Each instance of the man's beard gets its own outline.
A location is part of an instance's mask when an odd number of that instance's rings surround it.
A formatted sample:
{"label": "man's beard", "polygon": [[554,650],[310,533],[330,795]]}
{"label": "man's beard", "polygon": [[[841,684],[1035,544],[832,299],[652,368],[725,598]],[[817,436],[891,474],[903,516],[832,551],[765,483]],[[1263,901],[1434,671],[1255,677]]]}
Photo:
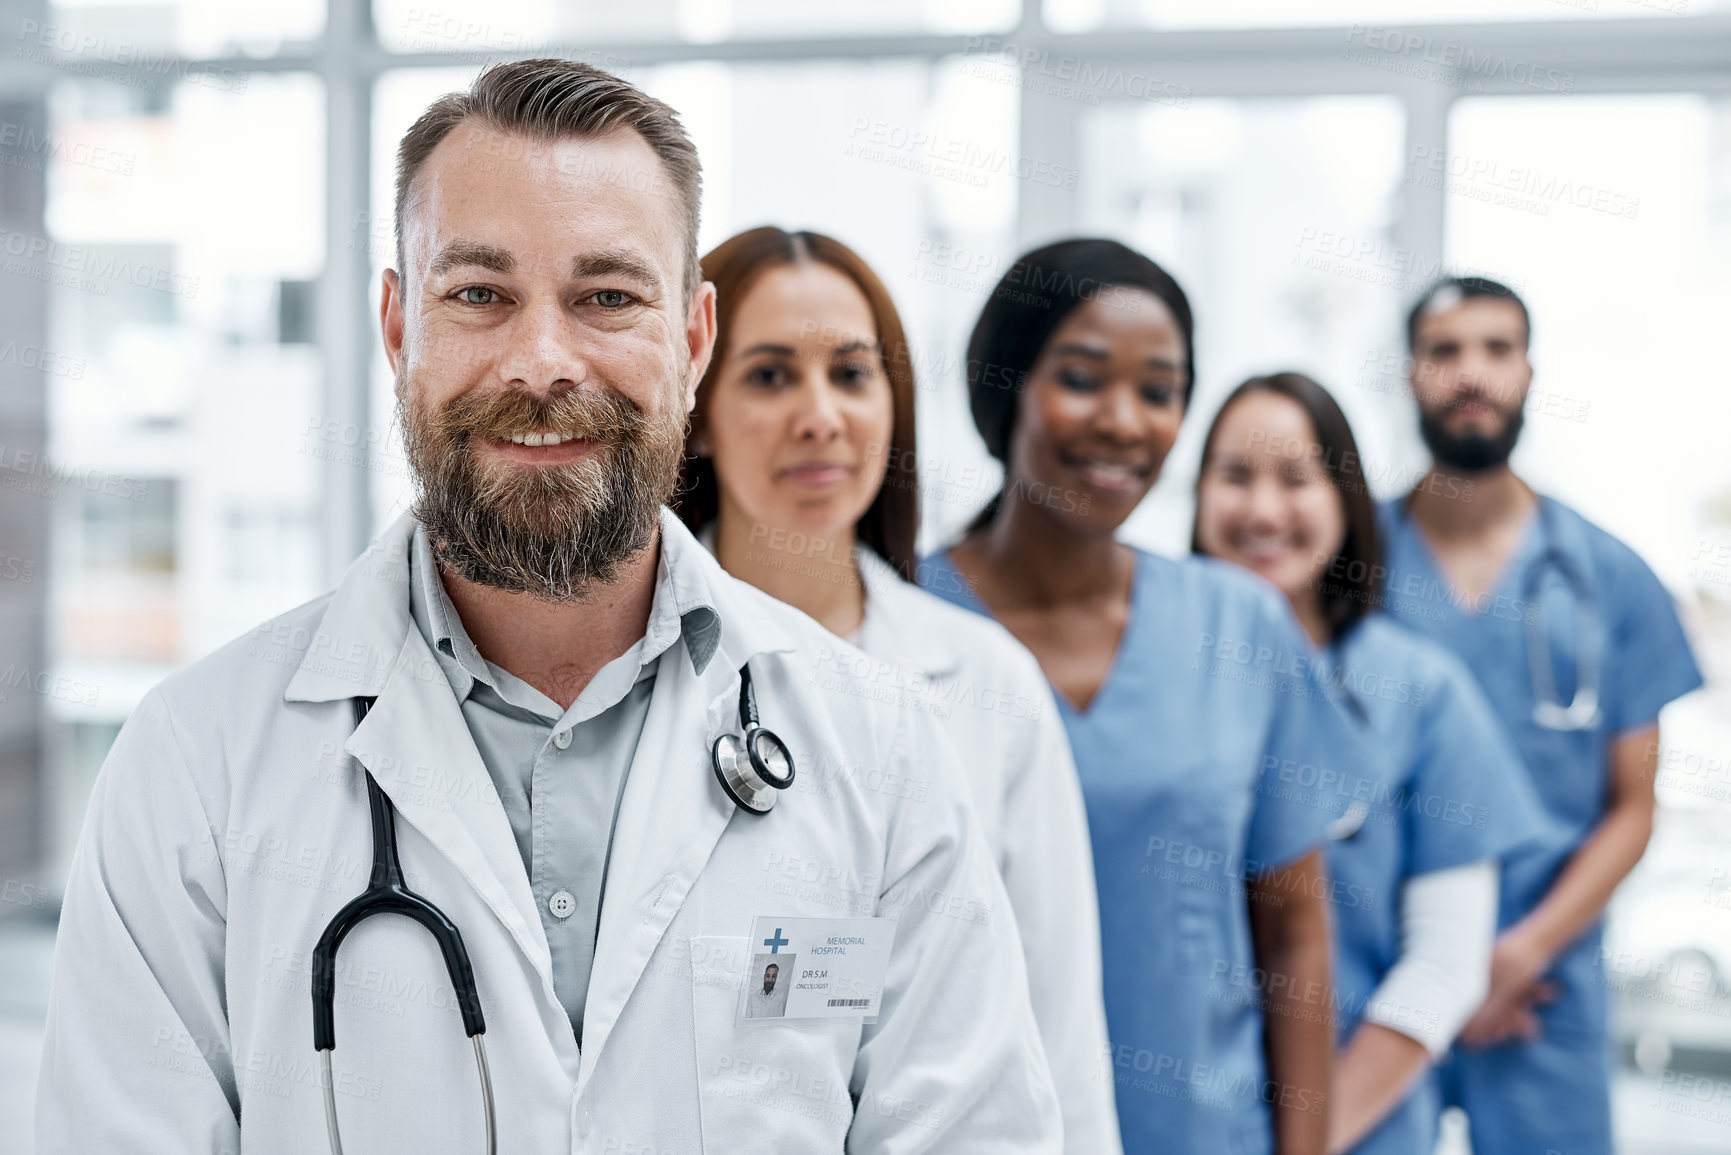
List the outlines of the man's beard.
{"label": "man's beard", "polygon": [[[426,530],[437,559],[464,580],[553,602],[581,601],[593,588],[613,582],[627,563],[655,540],[660,508],[676,485],[684,438],[684,419],[654,421],[630,400],[609,389],[534,393],[518,389],[463,393],[437,412],[427,412],[405,379],[398,406],[405,446],[418,491],[413,513]],[[542,465],[482,460],[476,442],[538,431],[573,435],[595,443],[588,455],[566,464]]]}
{"label": "man's beard", "polygon": [[763,988],[763,994],[768,995],[774,990],[775,983],[770,981],[765,981]]}
{"label": "man's beard", "polygon": [[1517,443],[1524,424],[1524,409],[1518,406],[1506,414],[1506,423],[1499,432],[1489,435],[1474,433],[1455,434],[1446,428],[1445,423],[1455,406],[1445,406],[1435,410],[1421,410],[1420,430],[1423,441],[1438,464],[1463,474],[1475,474],[1501,467],[1507,463]]}

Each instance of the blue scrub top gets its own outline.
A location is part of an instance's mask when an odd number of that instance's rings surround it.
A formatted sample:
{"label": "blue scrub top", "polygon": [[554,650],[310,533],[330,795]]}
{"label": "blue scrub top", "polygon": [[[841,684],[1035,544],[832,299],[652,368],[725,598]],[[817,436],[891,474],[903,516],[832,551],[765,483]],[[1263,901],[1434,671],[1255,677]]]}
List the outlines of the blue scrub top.
{"label": "blue scrub top", "polygon": [[[1175,560],[1137,551],[1126,628],[1106,679],[1085,712],[1058,697],[1087,806],[1101,912],[1104,990],[1118,1110],[1125,1151],[1242,1155],[1267,1155],[1272,1150],[1271,1109],[1282,1093],[1267,1083],[1263,1051],[1261,999],[1252,949],[1244,879],[1292,862],[1323,843],[1332,813],[1309,784],[1359,779],[1369,773],[1360,741],[1319,675],[1315,657],[1283,597],[1262,579],[1207,557]],[[923,561],[918,578],[927,589],[967,609],[988,612],[944,553]],[[1337,904],[1363,900],[1333,882],[1324,893]],[[1315,992],[1317,1014],[1329,1014],[1329,992]]]}
{"label": "blue scrub top", "polygon": [[[1400,887],[1412,876],[1502,857],[1541,838],[1546,819],[1522,762],[1469,672],[1453,655],[1380,613],[1371,611],[1327,650],[1330,679],[1372,749],[1370,778],[1336,784],[1330,808],[1341,816],[1331,826],[1327,857],[1331,878],[1364,901],[1338,906],[1334,927],[1337,1036],[1343,1047],[1364,1018],[1368,1002],[1400,956]],[[1438,1110],[1434,1084],[1425,1079],[1353,1150],[1356,1155],[1411,1155],[1435,1148]],[[1398,1030],[1403,1023],[1384,1019],[1384,1024]]]}
{"label": "blue scrub top", "polygon": [[[1609,795],[1608,749],[1615,738],[1654,724],[1663,705],[1703,685],[1670,594],[1633,550],[1558,501],[1542,496],[1504,573],[1474,605],[1453,588],[1401,499],[1379,507],[1385,561],[1384,606],[1390,614],[1457,654],[1478,682],[1521,757],[1549,820],[1543,842],[1507,865],[1503,877],[1500,925],[1515,923],[1543,898],[1569,857],[1605,815]],[[1563,574],[1578,573],[1586,591],[1587,624],[1597,641],[1600,717],[1587,729],[1568,731],[1544,728],[1534,718],[1535,695],[1526,644],[1529,617],[1543,630],[1560,701],[1569,703],[1577,686],[1581,600]],[[1539,1010],[1544,1034],[1562,1044],[1601,1044],[1606,1028],[1606,991],[1597,979],[1600,929],[1597,925],[1563,953],[1550,973],[1562,985],[1559,1000]]]}

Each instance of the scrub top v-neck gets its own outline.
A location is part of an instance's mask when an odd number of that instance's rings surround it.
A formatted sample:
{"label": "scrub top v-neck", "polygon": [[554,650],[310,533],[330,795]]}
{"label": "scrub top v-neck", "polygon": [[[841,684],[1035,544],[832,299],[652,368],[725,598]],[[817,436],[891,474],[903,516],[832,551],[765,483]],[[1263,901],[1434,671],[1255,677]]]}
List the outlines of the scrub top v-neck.
{"label": "scrub top v-neck", "polygon": [[[1250,574],[1207,558],[1170,559],[1138,550],[1126,625],[1105,679],[1084,711],[1057,695],[1087,804],[1101,912],[1104,984],[1116,1095],[1125,1150],[1267,1155],[1273,1146],[1263,1047],[1263,1012],[1250,936],[1245,879],[1289,864],[1322,844],[1331,815],[1316,797],[1316,784],[1365,774],[1365,750],[1318,674],[1313,652],[1279,592]],[[921,564],[921,584],[956,604],[990,615],[946,553]]]}

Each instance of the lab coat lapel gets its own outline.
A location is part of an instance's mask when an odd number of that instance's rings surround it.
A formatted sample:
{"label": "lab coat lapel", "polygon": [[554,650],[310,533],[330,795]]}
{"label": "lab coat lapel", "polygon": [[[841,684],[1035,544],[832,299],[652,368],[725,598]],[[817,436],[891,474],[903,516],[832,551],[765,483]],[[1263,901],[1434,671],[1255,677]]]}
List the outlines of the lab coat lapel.
{"label": "lab coat lapel", "polygon": [[391,677],[344,749],[369,770],[392,802],[401,818],[423,834],[461,873],[503,925],[543,979],[546,996],[558,1004],[552,981],[550,950],[506,814],[446,678],[418,629],[408,629]]}
{"label": "lab coat lapel", "polygon": [[735,810],[709,769],[709,745],[723,729],[735,729],[732,710],[741,680],[723,648],[701,677],[694,672],[682,646],[672,647],[661,657],[650,707],[621,800],[601,914],[599,939],[587,995],[578,1096],[582,1094],[625,1005],[656,948],[706,864]]}
{"label": "lab coat lapel", "polygon": [[408,553],[416,522],[407,512],[381,534],[351,566],[330,599],[284,698],[292,702],[333,702],[362,696],[377,698],[365,719],[349,736],[344,749],[371,772],[404,820],[427,837],[453,864],[486,903],[542,977],[548,999],[557,1005],[551,982],[550,952],[508,821],[446,677],[409,614]]}

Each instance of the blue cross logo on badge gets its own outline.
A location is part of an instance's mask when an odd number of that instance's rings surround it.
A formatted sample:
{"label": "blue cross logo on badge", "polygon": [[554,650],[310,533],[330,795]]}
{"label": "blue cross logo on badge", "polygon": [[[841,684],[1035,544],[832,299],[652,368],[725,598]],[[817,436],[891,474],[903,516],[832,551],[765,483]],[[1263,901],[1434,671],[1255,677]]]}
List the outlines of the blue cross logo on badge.
{"label": "blue cross logo on badge", "polygon": [[763,944],[771,948],[771,953],[775,954],[779,953],[779,947],[785,945],[789,945],[790,941],[782,936],[782,932],[781,928],[777,927],[773,937],[763,940]]}

